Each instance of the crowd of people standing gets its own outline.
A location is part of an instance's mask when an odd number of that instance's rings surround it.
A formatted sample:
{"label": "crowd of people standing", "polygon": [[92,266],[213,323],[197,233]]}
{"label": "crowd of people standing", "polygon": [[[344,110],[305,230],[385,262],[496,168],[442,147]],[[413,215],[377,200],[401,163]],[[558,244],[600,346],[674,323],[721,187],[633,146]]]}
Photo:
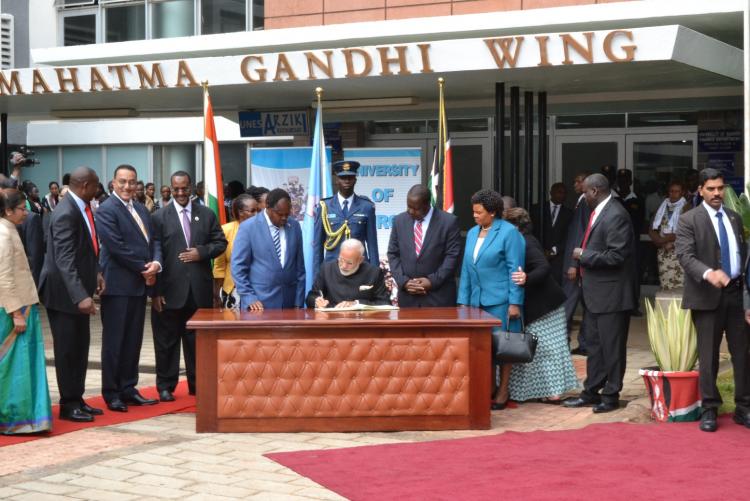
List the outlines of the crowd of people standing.
{"label": "crowd of people standing", "polygon": [[[591,406],[595,413],[617,410],[625,371],[627,337],[631,315],[638,310],[639,253],[637,245],[643,206],[630,189],[632,177],[605,166],[600,173],[582,172],[575,177],[576,204],[566,208],[566,186],[558,182],[551,187],[549,199],[528,211],[493,190],[479,190],[470,199],[474,222],[462,244],[457,217],[432,206],[430,190],[419,184],[409,189],[405,211],[394,219],[387,251],[387,270],[381,265],[375,235],[375,205],[366,197],[356,194],[357,162],[336,162],[333,167],[338,193],[316,205],[313,260],[305,262],[300,224],[292,216],[292,199],[287,191],[231,184],[226,201],[230,222],[222,226],[203,200],[203,187],[183,171],[174,172],[156,199],[155,185],[139,181],[134,166],[118,165],[106,191],[94,170],[80,166],[41,198],[37,186],[4,178],[0,187],[0,254],[0,309],[0,433],[25,433],[49,430],[52,420],[37,303],[44,304],[52,333],[61,418],[85,423],[104,413],[83,400],[88,362],[91,318],[98,312],[94,297],[99,297],[102,326],[102,395],[109,411],[126,413],[129,407],[173,401],[183,352],[189,394],[196,394],[195,333],[185,325],[198,308],[224,307],[259,311],[278,308],[350,307],[357,304],[398,304],[402,307],[480,307],[503,322],[503,329],[533,333],[540,341],[533,361],[526,364],[493,363],[492,409],[502,410],[510,400],[561,403],[567,407]],[[705,414],[700,429],[716,430],[716,409],[721,401],[715,388],[719,341],[726,330],[735,368],[737,423],[750,425],[750,375],[747,334],[750,306],[742,304],[745,245],[738,216],[722,206],[723,176],[708,168],[699,177],[698,199],[675,180],[647,228],[657,248],[663,288],[685,287],[683,306],[692,309],[698,332]],[[138,366],[149,297],[156,361],[157,399],[145,398],[138,390]],[[563,395],[579,388],[570,353],[571,318],[580,301],[584,315],[575,352],[587,355],[587,375],[579,395],[563,400]],[[305,290],[306,268],[312,265],[315,278],[312,290]],[[716,231],[719,254],[709,244],[713,241],[698,232]],[[706,213],[727,218],[699,219]]]}

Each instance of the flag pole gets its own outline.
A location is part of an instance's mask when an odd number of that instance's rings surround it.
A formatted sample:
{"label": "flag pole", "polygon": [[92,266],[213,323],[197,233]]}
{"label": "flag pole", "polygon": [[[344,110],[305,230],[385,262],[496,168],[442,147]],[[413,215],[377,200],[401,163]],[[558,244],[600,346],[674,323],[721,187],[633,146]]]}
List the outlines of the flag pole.
{"label": "flag pole", "polygon": [[[201,179],[204,183],[205,187],[205,179],[202,178],[205,176],[206,150],[205,144],[206,132],[206,98],[208,91],[209,83],[208,79],[201,82],[201,86],[203,90],[203,111],[202,113],[203,117],[202,121],[203,125],[203,138],[201,152],[202,150],[202,156]],[[204,202],[208,207],[208,191],[204,189]],[[194,187],[194,189],[198,189]]]}
{"label": "flag pole", "polygon": [[[322,100],[323,88],[319,86],[315,88],[316,99],[317,101],[316,113],[319,114],[323,112],[321,112]],[[319,174],[319,181],[321,189],[321,193],[324,191],[325,177],[323,170],[326,166],[321,164],[321,168]],[[320,120],[322,121],[322,115]],[[321,126],[322,128],[322,122]],[[313,136],[314,139],[314,133]]]}

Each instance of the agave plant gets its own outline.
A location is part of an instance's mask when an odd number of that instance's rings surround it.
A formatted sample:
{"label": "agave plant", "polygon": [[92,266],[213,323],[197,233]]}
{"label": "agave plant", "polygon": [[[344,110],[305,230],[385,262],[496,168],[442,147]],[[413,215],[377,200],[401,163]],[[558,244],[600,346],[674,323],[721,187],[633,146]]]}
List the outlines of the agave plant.
{"label": "agave plant", "polygon": [[670,302],[666,312],[658,304],[654,306],[648,299],[646,303],[647,328],[651,348],[661,371],[689,371],[693,369],[697,360],[697,334],[691,318],[691,311],[680,309],[677,299]]}
{"label": "agave plant", "polygon": [[[724,205],[730,209],[738,213],[741,217],[744,233],[746,238],[750,236],[750,201],[745,193],[743,193],[738,196],[731,186],[727,184],[725,187],[724,198]],[[748,191],[750,191],[750,183],[748,183]]]}

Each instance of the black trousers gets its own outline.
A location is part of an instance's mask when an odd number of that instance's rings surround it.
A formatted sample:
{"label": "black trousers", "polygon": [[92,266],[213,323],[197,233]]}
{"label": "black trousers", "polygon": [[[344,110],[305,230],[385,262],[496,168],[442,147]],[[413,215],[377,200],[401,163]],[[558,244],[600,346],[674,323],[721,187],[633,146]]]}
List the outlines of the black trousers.
{"label": "black trousers", "polygon": [[88,362],[90,339],[90,315],[74,314],[51,309],[47,309],[53,340],[55,367],[59,390],[61,411],[69,411],[80,407],[83,402],[83,398]]}
{"label": "black trousers", "polygon": [[697,331],[697,336],[699,363],[699,384],[704,408],[719,408],[722,401],[716,382],[719,364],[719,348],[725,332],[734,370],[735,394],[735,402],[738,409],[745,412],[750,412],[750,330],[744,319],[741,285],[733,284],[723,290],[718,307],[714,310],[691,310],[693,321]]}
{"label": "black trousers", "polygon": [[593,401],[599,398],[606,403],[614,403],[618,402],[626,367],[626,348],[631,311],[604,313],[591,313],[584,305],[584,319],[586,323],[587,359],[587,377],[584,383],[583,397]]}
{"label": "black trousers", "polygon": [[157,387],[159,391],[166,390],[173,392],[178,384],[180,352],[180,343],[182,343],[189,390],[195,393],[195,331],[186,329],[186,323],[198,308],[190,292],[185,305],[179,309],[164,309],[160,314],[153,309],[151,316],[155,350],[157,381]]}
{"label": "black trousers", "polygon": [[[562,287],[567,297],[564,304],[567,322],[569,343],[570,341],[570,333],[572,322],[579,300],[582,299],[582,292],[578,281],[571,281],[564,277]],[[577,338],[579,348],[587,352],[586,329],[585,330],[586,320],[585,314],[580,326]]]}
{"label": "black trousers", "polygon": [[106,402],[110,402],[114,399],[131,397],[137,392],[136,387],[139,376],[139,363],[142,344],[146,305],[146,296],[115,296],[103,295],[101,299],[101,311],[103,328],[101,353],[102,371],[102,394]]}

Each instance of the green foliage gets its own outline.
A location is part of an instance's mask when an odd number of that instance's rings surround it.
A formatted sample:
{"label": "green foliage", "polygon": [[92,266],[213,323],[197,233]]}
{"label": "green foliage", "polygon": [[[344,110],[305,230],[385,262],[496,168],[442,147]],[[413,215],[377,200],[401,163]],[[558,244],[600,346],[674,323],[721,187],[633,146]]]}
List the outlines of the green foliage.
{"label": "green foliage", "polygon": [[651,348],[661,371],[689,371],[693,369],[697,360],[697,334],[691,319],[691,311],[681,309],[678,304],[678,300],[672,300],[669,304],[666,314],[660,305],[654,305],[648,299],[646,302],[647,328]]}
{"label": "green foliage", "polygon": [[[739,197],[730,185],[726,185],[724,193],[724,205],[728,208],[738,213],[741,217],[743,225],[744,233],[746,237],[750,236],[750,201],[745,193],[740,194]],[[750,182],[747,187],[750,191]]]}

